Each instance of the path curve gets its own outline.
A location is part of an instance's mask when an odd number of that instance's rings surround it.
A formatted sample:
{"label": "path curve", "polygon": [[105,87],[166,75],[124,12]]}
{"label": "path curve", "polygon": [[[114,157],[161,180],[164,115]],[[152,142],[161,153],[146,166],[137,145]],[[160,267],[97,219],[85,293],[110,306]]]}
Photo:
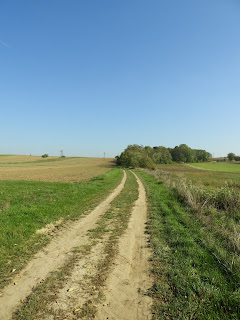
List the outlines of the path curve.
{"label": "path curve", "polygon": [[87,240],[86,234],[89,229],[93,228],[101,215],[108,209],[110,204],[120,193],[124,187],[127,178],[125,170],[124,175],[121,182],[109,196],[94,209],[91,213],[75,222],[68,228],[59,233],[57,237],[52,240],[47,246],[35,255],[24,269],[13,280],[11,284],[6,287],[1,291],[2,295],[0,297],[0,319],[8,320],[12,319],[12,314],[17,308],[23,299],[24,299],[32,292],[32,288],[37,285],[49,276],[51,272],[55,271],[62,266],[71,253],[72,249],[77,246],[84,245]]}
{"label": "path curve", "polygon": [[133,173],[137,180],[139,187],[139,197],[135,203],[130,219],[128,228],[119,241],[119,253],[115,261],[115,266],[106,283],[104,291],[105,301],[98,309],[96,317],[97,320],[109,319],[114,320],[145,320],[152,319],[151,307],[152,305],[152,299],[146,295],[146,291],[151,287],[153,283],[151,277],[151,266],[149,261],[152,253],[148,247],[148,237],[145,232],[147,219],[147,206],[145,189],[139,178]]}

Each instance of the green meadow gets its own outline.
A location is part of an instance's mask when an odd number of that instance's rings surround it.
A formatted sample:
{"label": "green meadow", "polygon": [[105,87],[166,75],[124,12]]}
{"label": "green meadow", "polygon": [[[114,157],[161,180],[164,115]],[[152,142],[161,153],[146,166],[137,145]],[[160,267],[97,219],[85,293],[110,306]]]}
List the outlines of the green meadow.
{"label": "green meadow", "polygon": [[189,165],[199,168],[210,170],[222,171],[231,172],[236,172],[240,173],[240,163],[238,162],[231,163],[229,162],[204,162],[202,163],[190,163]]}
{"label": "green meadow", "polygon": [[[224,186],[226,184],[231,187],[235,188],[239,190],[240,188],[240,170],[239,172],[231,170],[227,170],[228,167],[233,168],[236,166],[240,169],[240,165],[236,164],[232,164],[226,163],[219,164],[219,168],[220,167],[224,168],[224,170],[216,170],[210,169],[211,166],[215,166],[215,164],[202,163],[190,164],[192,165],[184,164],[173,164],[169,165],[169,164],[158,165],[157,170],[154,171],[160,174],[164,174],[177,181],[182,180],[192,181],[192,183],[203,187],[213,189],[211,188],[216,188]],[[200,168],[201,165],[205,165],[207,170],[202,167]]]}

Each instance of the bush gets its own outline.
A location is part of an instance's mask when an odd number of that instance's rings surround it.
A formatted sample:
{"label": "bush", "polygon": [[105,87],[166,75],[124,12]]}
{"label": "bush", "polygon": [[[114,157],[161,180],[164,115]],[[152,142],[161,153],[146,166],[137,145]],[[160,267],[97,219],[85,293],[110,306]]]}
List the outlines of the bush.
{"label": "bush", "polygon": [[44,154],[43,153],[42,158],[47,158],[48,156],[48,154]]}
{"label": "bush", "polygon": [[120,157],[116,157],[118,166],[119,165],[134,168],[138,168],[136,167],[143,168],[154,169],[155,165],[153,161],[148,154],[146,150],[142,146],[134,145],[129,145],[125,150],[125,151],[121,153]]}

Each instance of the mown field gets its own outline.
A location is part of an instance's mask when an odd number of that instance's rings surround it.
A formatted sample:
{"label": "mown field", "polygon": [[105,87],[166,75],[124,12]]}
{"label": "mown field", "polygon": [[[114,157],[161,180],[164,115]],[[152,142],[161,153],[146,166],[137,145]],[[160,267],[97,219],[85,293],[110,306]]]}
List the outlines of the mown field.
{"label": "mown field", "polygon": [[[220,164],[223,170],[207,170],[200,166],[205,164],[203,163],[198,163],[193,165],[181,164],[162,165],[158,165],[158,169],[156,170],[157,174],[161,173],[163,175],[165,172],[165,175],[171,177],[171,179],[192,181],[193,184],[196,185],[208,188],[216,188],[221,187],[225,184],[228,184],[228,186],[233,188],[240,189],[240,171],[233,171],[232,167],[235,168],[235,164],[224,163]],[[212,166],[207,163],[206,165],[208,169]]]}
{"label": "mown field", "polygon": [[240,163],[238,162],[231,163],[229,162],[206,162],[201,163],[194,163],[188,164],[197,168],[201,168],[207,170],[205,169],[212,170],[222,171],[231,172],[236,172],[240,173]]}
{"label": "mown field", "polygon": [[2,156],[0,159],[0,174],[1,178],[0,185],[0,288],[6,285],[13,275],[21,269],[32,254],[38,250],[50,240],[51,236],[45,233],[38,233],[38,231],[48,225],[52,226],[57,225],[62,225],[66,220],[73,219],[77,219],[85,212],[92,209],[97,205],[118,185],[122,178],[122,171],[118,169],[112,169],[113,163],[112,159],[70,158],[52,158],[45,160],[40,157],[12,156]]}
{"label": "mown field", "polygon": [[141,178],[145,185],[149,202],[149,222],[148,231],[151,236],[151,243],[153,250],[153,268],[155,283],[150,292],[154,299],[155,319],[240,319],[240,198],[239,194],[240,180],[240,172],[226,172],[230,164],[223,164],[224,171],[201,170],[185,165],[176,164],[174,165],[162,165],[155,171],[143,170],[139,172]]}
{"label": "mown field", "polygon": [[102,174],[106,172],[115,165],[114,159],[92,158],[66,157],[51,157],[45,158],[34,156],[0,156],[0,180],[17,180],[40,181],[67,182],[73,182],[86,181],[97,175]]}

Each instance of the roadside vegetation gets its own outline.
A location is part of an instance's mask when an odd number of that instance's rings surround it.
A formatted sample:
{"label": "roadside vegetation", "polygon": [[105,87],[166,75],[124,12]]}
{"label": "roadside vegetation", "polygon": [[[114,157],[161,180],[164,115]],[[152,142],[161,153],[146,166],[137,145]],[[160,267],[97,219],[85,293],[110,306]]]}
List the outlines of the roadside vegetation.
{"label": "roadside vegetation", "polygon": [[50,235],[43,233],[38,233],[37,230],[44,228],[46,225],[51,224],[58,226],[68,219],[77,219],[85,212],[92,209],[102,201],[120,182],[123,175],[122,171],[118,169],[113,169],[102,175],[94,177],[89,182],[71,183],[37,182],[29,181],[0,181],[0,288],[6,285],[15,273],[19,271],[23,267],[30,256],[38,250],[50,240]]}
{"label": "roadside vegetation", "polygon": [[218,209],[209,205],[204,212],[199,207],[195,208],[179,194],[179,190],[169,184],[165,185],[161,176],[154,177],[145,172],[138,172],[145,185],[149,201],[149,209],[150,219],[148,230],[151,236],[151,242],[154,254],[153,259],[153,270],[155,277],[155,284],[150,291],[155,301],[154,307],[155,315],[154,319],[240,319],[240,292],[239,288],[240,282],[239,233],[232,234],[229,229],[238,227],[239,217],[238,204],[234,211]]}

